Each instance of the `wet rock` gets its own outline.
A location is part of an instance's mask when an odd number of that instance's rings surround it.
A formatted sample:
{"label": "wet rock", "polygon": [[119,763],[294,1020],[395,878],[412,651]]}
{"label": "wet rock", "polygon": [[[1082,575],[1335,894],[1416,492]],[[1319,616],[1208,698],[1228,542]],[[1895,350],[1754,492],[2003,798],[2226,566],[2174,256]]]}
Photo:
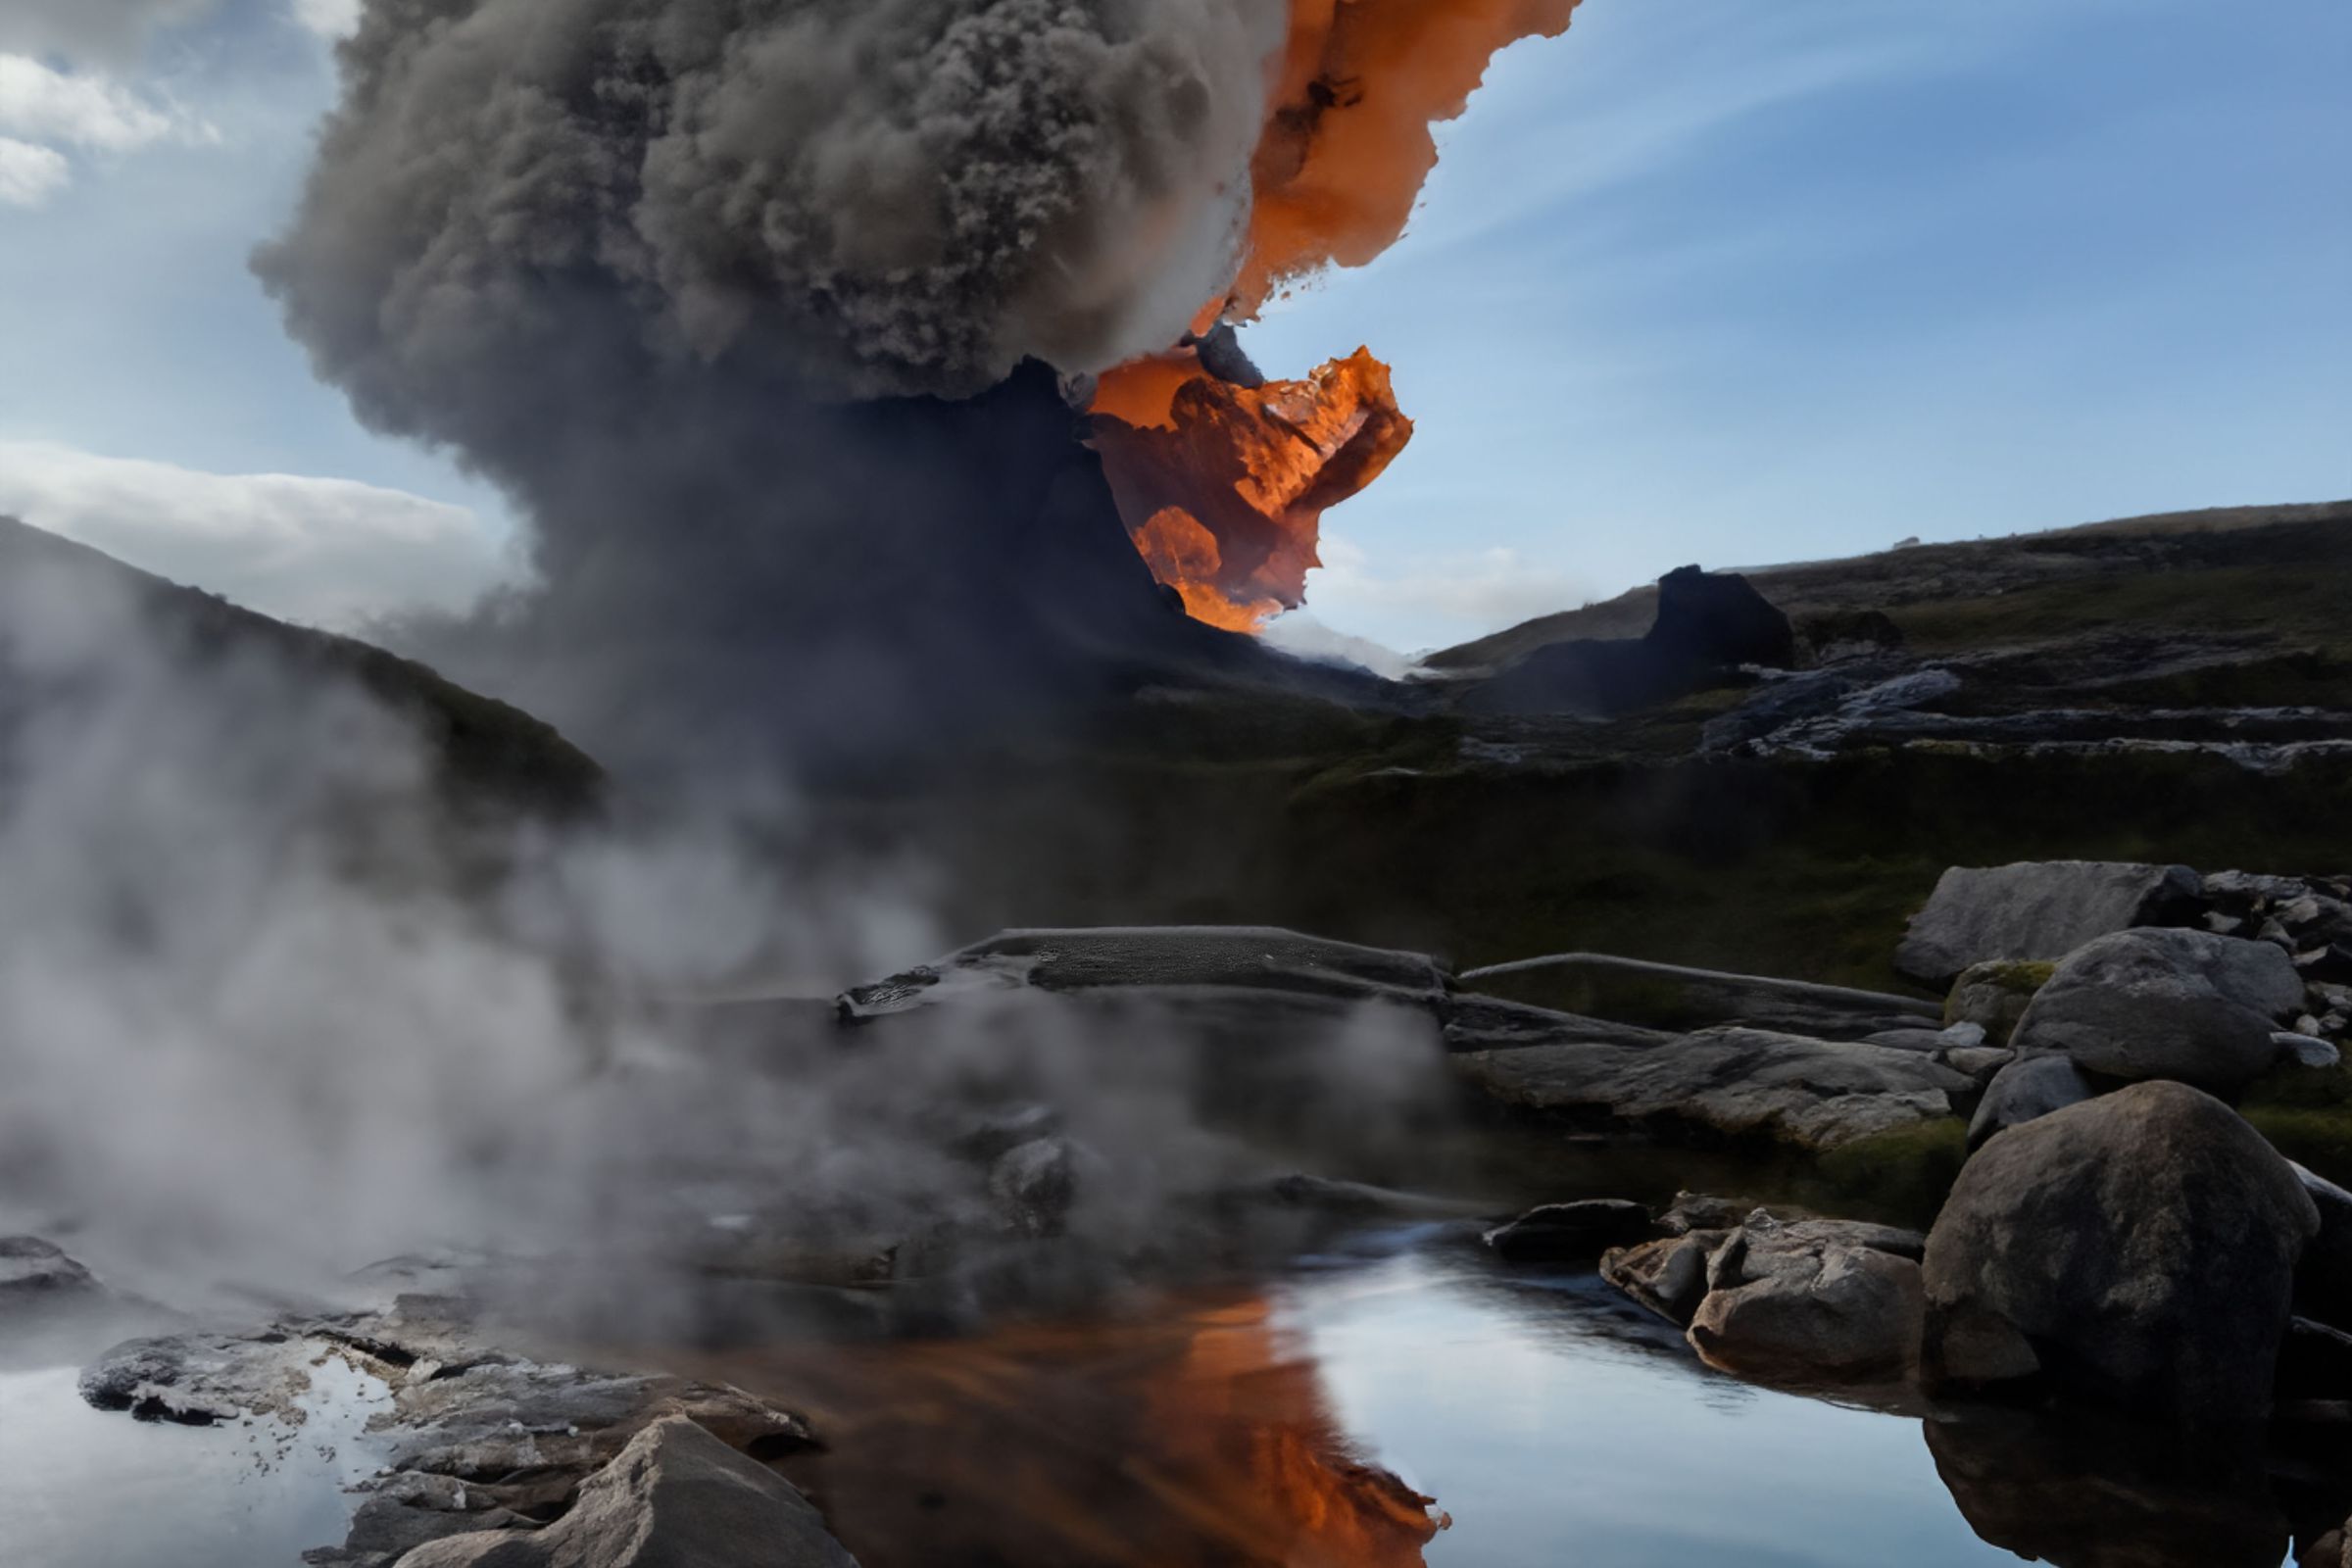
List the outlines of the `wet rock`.
{"label": "wet rock", "polygon": [[2257,1432],[2184,1436],[2061,1411],[2034,1412],[1978,1407],[1924,1423],[1924,1437],[1939,1476],[1974,1533],[1994,1547],[2058,1568],[2277,1568],[2288,1547],[2289,1523],[2272,1494]]}
{"label": "wet rock", "polygon": [[1950,1095],[1974,1090],[1973,1080],[1920,1053],[1878,1046],[1824,1041],[1735,1027],[1702,1031],[1651,1049],[1630,1048],[1607,1042],[1579,1042],[1453,1056],[1456,1073],[1496,1102],[1516,1109],[1671,1129],[1717,1139],[1774,1141],[1812,1151],[1829,1150],[1952,1114]]}
{"label": "wet rock", "polygon": [[1914,917],[1896,955],[1897,969],[1926,984],[1945,988],[1973,965],[1991,960],[2056,960],[2098,937],[2134,927],[2192,917],[2202,886],[2190,867],[2117,862],[2048,861],[1984,868],[1954,867],[1944,872],[1926,906]]}
{"label": "wet rock", "polygon": [[1578,1261],[1595,1259],[1611,1249],[1635,1246],[1655,1238],[1659,1228],[1642,1205],[1626,1200],[1592,1200],[1541,1206],[1484,1234],[1484,1242],[1499,1257],[1512,1262]]}
{"label": "wet rock", "polygon": [[827,1532],[820,1515],[798,1491],[764,1466],[747,1458],[684,1416],[671,1416],[647,1425],[609,1465],[580,1487],[576,1502],[559,1521],[532,1532],[502,1530],[454,1536],[417,1547],[399,1559],[399,1568],[855,1568],[855,1561]]}
{"label": "wet rock", "polygon": [[2231,1093],[2277,1062],[2276,1019],[2300,1007],[2304,989],[2285,954],[2267,944],[2180,929],[2124,931],[2094,940],[2068,956],[2029,1007],[2012,1040],[2025,1054],[2064,1054],[2086,1073],[2124,1080],[2171,1079]]}
{"label": "wet rock", "polygon": [[1944,1013],[1947,1024],[1973,1022],[1985,1030],[1988,1044],[2006,1045],[2034,995],[2056,972],[2053,961],[1996,959],[1971,965],[1955,980],[1947,997]]}
{"label": "wet rock", "polygon": [[1659,1227],[1669,1235],[1680,1236],[1702,1230],[1732,1231],[1761,1207],[1748,1200],[1683,1191],[1678,1193],[1669,1205],[1656,1216]]}
{"label": "wet rock", "polygon": [[1681,1328],[1688,1328],[1708,1290],[1708,1264],[1715,1250],[1729,1238],[1729,1230],[1696,1230],[1629,1248],[1612,1249],[1601,1256],[1600,1272],[1604,1280],[1644,1306]]}
{"label": "wet rock", "polygon": [[2178,1083],[2152,1081],[2053,1112],[1991,1141],[1969,1161],[1930,1235],[1924,1259],[1928,1311],[1923,1366],[1933,1385],[1960,1388],[2032,1380],[2087,1402],[2193,1422],[2258,1420],[2269,1408],[2278,1348],[2288,1320],[2295,1263],[2320,1226],[2317,1211],[2291,1167],[2236,1113],[2211,1097]]}
{"label": "wet rock", "polygon": [[2095,1097],[2096,1090],[2069,1058],[2058,1054],[2017,1058],[2000,1068],[1991,1079],[1972,1120],[1967,1144],[1972,1151],[1998,1133]]}
{"label": "wet rock", "polygon": [[1800,1385],[1848,1383],[1900,1376],[1916,1363],[1925,1307],[1919,1258],[1925,1238],[1889,1227],[1829,1220],[1780,1221],[1759,1211],[1733,1233],[1708,1260],[1708,1292],[1690,1319],[1688,1340],[1709,1365],[1759,1381]]}

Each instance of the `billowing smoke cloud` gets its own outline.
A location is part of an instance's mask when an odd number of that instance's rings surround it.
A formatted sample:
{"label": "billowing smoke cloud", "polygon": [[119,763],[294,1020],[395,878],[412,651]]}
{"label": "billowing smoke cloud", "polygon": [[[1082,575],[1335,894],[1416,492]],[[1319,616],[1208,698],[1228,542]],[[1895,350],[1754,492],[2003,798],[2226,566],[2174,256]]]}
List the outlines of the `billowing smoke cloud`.
{"label": "billowing smoke cloud", "polygon": [[521,392],[546,418],[577,392],[544,373],[590,359],[673,377],[736,358],[822,395],[972,394],[1002,380],[1024,356],[1084,372],[1170,343],[1236,270],[1271,50],[1282,40],[1285,6],[1274,0],[377,0],[345,58],[349,88],[294,231],[261,262],[298,333],[368,415],[393,429],[449,439],[495,462],[481,422],[513,416],[500,402]]}
{"label": "billowing smoke cloud", "polygon": [[[346,94],[292,229],[256,262],[318,367],[376,427],[446,444],[519,495],[536,523],[542,592],[474,624],[419,631],[413,647],[458,675],[548,714],[620,766],[788,737],[794,753],[861,751],[878,734],[994,721],[1012,695],[1187,636],[1136,562],[1098,470],[1049,372],[998,386],[1025,356],[1079,372],[1171,341],[1234,274],[1269,68],[1288,12],[1276,0],[374,0],[344,56]],[[978,404],[933,403],[993,388]]]}

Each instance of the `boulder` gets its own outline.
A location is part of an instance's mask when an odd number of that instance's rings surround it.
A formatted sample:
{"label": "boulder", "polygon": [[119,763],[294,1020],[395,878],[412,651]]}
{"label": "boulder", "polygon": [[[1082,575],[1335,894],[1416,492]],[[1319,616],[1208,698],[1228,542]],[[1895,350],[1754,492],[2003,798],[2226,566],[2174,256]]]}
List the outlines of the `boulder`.
{"label": "boulder", "polygon": [[399,1559],[398,1568],[855,1568],[855,1559],[829,1535],[818,1512],[799,1492],[763,1465],[749,1459],[683,1416],[669,1416],[645,1427],[609,1465],[581,1485],[575,1503],[561,1519],[536,1531],[493,1530],[452,1536],[418,1546]]}
{"label": "boulder", "polygon": [[2129,928],[2192,917],[2202,890],[2199,876],[2188,867],[2118,862],[2049,861],[1982,868],[1947,868],[1897,951],[1897,969],[1932,987],[1946,988],[1969,967],[1991,959],[2057,959],[2095,938]]}
{"label": "boulder", "polygon": [[2015,1058],[1995,1073],[1976,1110],[1968,1132],[1968,1147],[1973,1151],[1999,1132],[2093,1098],[2097,1092],[2069,1058],[2059,1055]]}
{"label": "boulder", "polygon": [[1916,1363],[1924,1307],[1920,1263],[1924,1238],[1888,1227],[1828,1220],[1780,1221],[1758,1211],[1730,1236],[1708,1261],[1709,1290],[1690,1320],[1688,1341],[1707,1363],[1739,1375],[1778,1384],[1822,1385],[1898,1377]]}
{"label": "boulder", "polygon": [[1458,1075],[1505,1106],[1566,1117],[1605,1120],[1732,1141],[1774,1141],[1809,1151],[1825,1151],[1952,1114],[1951,1094],[1974,1092],[1973,1080],[1920,1052],[1733,1027],[1701,1031],[1655,1047],[1631,1047],[1607,1041],[1583,1041],[1455,1055],[1451,1060]]}
{"label": "boulder", "polygon": [[1945,1064],[1981,1083],[1988,1081],[2018,1056],[2015,1051],[2003,1048],[1981,1047],[1946,1051],[1941,1057]]}
{"label": "boulder", "polygon": [[2094,940],[2068,956],[2029,1006],[2012,1039],[2024,1054],[2064,1054],[2086,1073],[2124,1080],[2173,1079],[2231,1094],[2279,1060],[2276,1019],[2301,1008],[2303,986],[2285,953],[2268,944],[2180,929],[2122,931]]}
{"label": "boulder", "polygon": [[1457,698],[1467,711],[1502,714],[1563,714],[1598,718],[1615,716],[1728,681],[1741,665],[1786,669],[1796,663],[1794,634],[1787,617],[1738,573],[1709,573],[1694,565],[1674,570],[1660,581],[1658,611],[1650,630],[1640,639],[1563,641],[1539,647]]}
{"label": "boulder", "polygon": [[1927,1314],[1922,1370],[1936,1388],[1968,1388],[2030,1380],[2092,1403],[2192,1422],[2255,1421],[2266,1413],[2290,1307],[2296,1262],[2321,1222],[2293,1168],[2230,1108],[2192,1087],[2151,1081],[2051,1113],[1991,1140],[1968,1162],[1929,1236],[1925,1255]]}
{"label": "boulder", "polygon": [[1639,1245],[1657,1236],[1659,1228],[1642,1204],[1620,1200],[1591,1200],[1541,1206],[1484,1234],[1485,1244],[1504,1260],[1514,1262],[1581,1261],[1597,1258],[1611,1249]]}

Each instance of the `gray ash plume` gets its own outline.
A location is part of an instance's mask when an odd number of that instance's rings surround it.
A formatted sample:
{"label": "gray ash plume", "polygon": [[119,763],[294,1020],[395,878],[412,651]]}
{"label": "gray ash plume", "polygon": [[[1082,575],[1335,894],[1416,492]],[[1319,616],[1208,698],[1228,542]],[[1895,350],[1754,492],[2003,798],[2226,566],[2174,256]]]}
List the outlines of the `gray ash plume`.
{"label": "gray ash plume", "polygon": [[1283,0],[375,0],[342,57],[347,88],[293,226],[255,263],[320,369],[373,427],[446,446],[518,497],[533,520],[541,589],[462,625],[413,628],[410,643],[459,676],[544,711],[620,764],[717,745],[852,753],[944,724],[1001,721],[1007,704],[1103,678],[1127,661],[1257,659],[1181,621],[1133,557],[1106,487],[1047,369],[1080,375],[1173,341],[1234,273],[1271,52],[1284,38]]}

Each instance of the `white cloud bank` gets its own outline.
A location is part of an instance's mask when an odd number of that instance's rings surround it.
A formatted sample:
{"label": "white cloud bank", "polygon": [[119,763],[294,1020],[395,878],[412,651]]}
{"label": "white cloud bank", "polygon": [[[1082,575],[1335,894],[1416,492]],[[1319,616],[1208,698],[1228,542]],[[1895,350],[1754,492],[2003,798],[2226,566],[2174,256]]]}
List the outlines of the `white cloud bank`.
{"label": "white cloud bank", "polygon": [[169,579],[205,588],[273,616],[345,629],[391,611],[465,608],[485,590],[522,575],[480,517],[468,510],[349,480],[268,474],[223,476],[147,461],[103,457],[54,443],[0,440],[0,514],[81,542]]}
{"label": "white cloud bank", "polygon": [[[1367,552],[1345,537],[1326,532],[1319,546],[1324,567],[1308,576],[1307,592],[1313,629],[1293,628],[1293,632],[1317,644],[1316,650],[1379,667],[1370,654],[1383,646],[1430,650],[1473,639],[1538,616],[1577,608],[1594,596],[1592,583],[1564,571],[1537,564],[1510,548],[1420,556],[1378,568]],[[1273,640],[1288,647],[1297,639],[1277,622]],[[1374,640],[1351,651],[1339,644]]]}

